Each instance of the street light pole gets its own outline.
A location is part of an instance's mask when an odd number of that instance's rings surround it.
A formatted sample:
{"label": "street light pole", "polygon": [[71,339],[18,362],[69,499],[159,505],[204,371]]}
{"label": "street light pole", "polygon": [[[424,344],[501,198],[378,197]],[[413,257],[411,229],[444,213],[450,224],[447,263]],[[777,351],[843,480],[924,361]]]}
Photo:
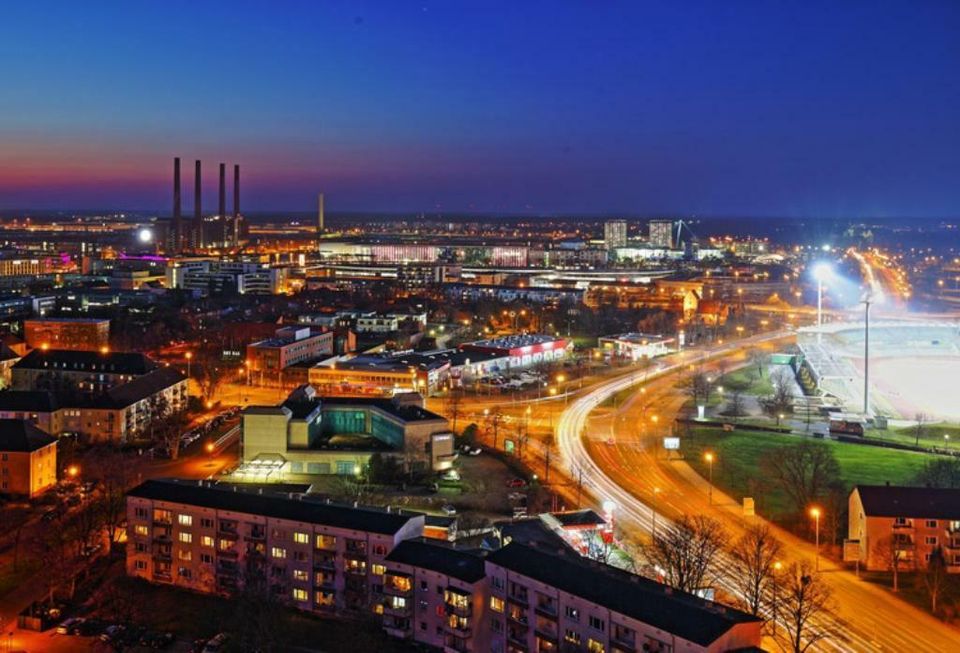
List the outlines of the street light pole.
{"label": "street light pole", "polygon": [[820,550],[819,545],[819,531],[821,510],[817,507],[810,508],[810,514],[815,518],[815,567],[816,571],[819,571]]}
{"label": "street light pole", "polygon": [[865,329],[864,352],[864,386],[863,409],[864,417],[869,416],[869,317],[871,301],[869,294],[864,297],[863,302],[865,309]]}
{"label": "street light pole", "polygon": [[704,457],[708,464],[709,476],[709,487],[708,491],[709,501],[709,505],[712,505],[712,492],[713,488],[712,475],[714,456],[712,452],[707,452]]}

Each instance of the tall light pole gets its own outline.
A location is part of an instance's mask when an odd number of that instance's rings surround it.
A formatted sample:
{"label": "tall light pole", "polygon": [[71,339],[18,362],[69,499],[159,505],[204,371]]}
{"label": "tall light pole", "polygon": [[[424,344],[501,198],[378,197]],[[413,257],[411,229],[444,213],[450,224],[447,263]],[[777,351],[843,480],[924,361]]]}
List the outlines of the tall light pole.
{"label": "tall light pole", "polygon": [[708,492],[709,500],[709,504],[712,505],[712,491],[713,489],[712,474],[714,458],[714,454],[711,452],[707,452],[703,455],[705,460],[708,464],[709,476],[709,488]]}
{"label": "tall light pole", "polygon": [[869,314],[872,301],[871,295],[867,292],[862,300],[865,307],[864,360],[864,386],[863,411],[865,419],[869,414]]}
{"label": "tall light pole", "polygon": [[813,275],[818,284],[817,305],[817,336],[818,344],[822,343],[823,307],[823,292],[824,282],[833,273],[828,262],[819,262],[813,269]]}
{"label": "tall light pole", "polygon": [[778,578],[783,564],[779,561],[775,561],[773,564],[772,587],[773,591],[772,602],[772,633],[775,640],[776,637],[776,633],[778,614]]}
{"label": "tall light pole", "polygon": [[815,546],[816,550],[815,557],[815,567],[816,571],[819,571],[820,550],[819,543],[820,520],[821,512],[820,508],[815,506],[810,509],[810,514],[815,520]]}

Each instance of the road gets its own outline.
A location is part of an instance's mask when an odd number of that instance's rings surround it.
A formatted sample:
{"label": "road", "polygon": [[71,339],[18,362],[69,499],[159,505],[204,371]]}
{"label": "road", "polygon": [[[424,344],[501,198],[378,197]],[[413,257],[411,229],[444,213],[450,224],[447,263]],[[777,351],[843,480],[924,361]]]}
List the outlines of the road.
{"label": "road", "polygon": [[[636,396],[615,413],[595,418],[598,407],[611,396],[639,383],[628,377],[606,382],[570,404],[558,421],[557,440],[563,463],[571,471],[579,467],[596,502],[611,498],[616,503],[618,524],[629,536],[650,533],[656,522],[658,528],[683,514],[706,514],[721,521],[734,539],[748,523],[736,501],[714,489],[712,504],[709,498],[709,485],[682,461],[664,461],[656,440],[662,435],[645,417],[651,411],[660,415],[660,425],[670,422],[663,417],[675,414],[684,400],[674,388],[676,377],[670,373],[680,370],[688,362],[674,362],[652,375],[641,401]],[[831,588],[837,605],[835,614],[842,627],[842,636],[823,643],[819,650],[862,651],[957,651],[960,633],[875,586],[860,581],[851,573],[821,558],[823,577]],[[786,562],[806,560],[812,563],[816,554],[813,545],[771,525],[790,555]],[[747,345],[774,341],[778,336],[763,336],[733,343],[712,350],[712,356],[736,359]]]}

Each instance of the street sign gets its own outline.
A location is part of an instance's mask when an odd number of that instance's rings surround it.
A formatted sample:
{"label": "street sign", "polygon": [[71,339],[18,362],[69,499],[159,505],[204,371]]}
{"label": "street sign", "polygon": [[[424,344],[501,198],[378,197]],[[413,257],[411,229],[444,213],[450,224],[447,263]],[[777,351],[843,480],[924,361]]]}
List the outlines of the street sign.
{"label": "street sign", "polygon": [[843,551],[843,562],[855,562],[859,561],[860,555],[860,545],[859,540],[844,540]]}

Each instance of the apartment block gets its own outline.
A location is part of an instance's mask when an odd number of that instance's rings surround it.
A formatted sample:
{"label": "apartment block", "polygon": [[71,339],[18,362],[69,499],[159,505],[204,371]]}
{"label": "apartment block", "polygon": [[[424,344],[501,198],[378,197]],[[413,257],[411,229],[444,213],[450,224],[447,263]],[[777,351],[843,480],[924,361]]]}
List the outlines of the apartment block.
{"label": "apartment block", "polygon": [[24,321],[24,337],[27,345],[31,348],[40,348],[97,351],[109,345],[110,320],[97,318],[38,318]]}
{"label": "apartment block", "polygon": [[424,516],[416,513],[347,506],[322,501],[300,494],[281,494],[259,487],[222,484],[213,481],[149,480],[127,493],[128,540],[126,567],[128,575],[210,594],[230,595],[246,586],[260,586],[299,609],[320,614],[342,613],[367,614],[381,610],[387,555],[402,541],[423,535]]}
{"label": "apartment block", "polygon": [[13,419],[0,419],[0,494],[24,496],[32,498],[42,493],[57,483],[57,440],[25,421]]}
{"label": "apartment block", "polygon": [[487,598],[483,560],[480,556],[421,540],[409,540],[399,544],[386,558],[387,569],[384,581],[382,612],[384,630],[392,636],[438,650],[462,652],[477,650],[474,641]]}
{"label": "apartment block", "polygon": [[895,550],[902,570],[924,569],[934,551],[939,550],[943,556],[949,573],[960,573],[960,489],[893,486],[878,486],[858,485],[852,490],[848,502],[848,539],[857,543],[860,563],[868,570],[885,571],[889,569],[892,555]]}

